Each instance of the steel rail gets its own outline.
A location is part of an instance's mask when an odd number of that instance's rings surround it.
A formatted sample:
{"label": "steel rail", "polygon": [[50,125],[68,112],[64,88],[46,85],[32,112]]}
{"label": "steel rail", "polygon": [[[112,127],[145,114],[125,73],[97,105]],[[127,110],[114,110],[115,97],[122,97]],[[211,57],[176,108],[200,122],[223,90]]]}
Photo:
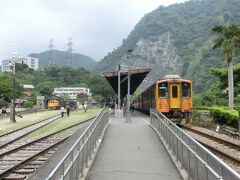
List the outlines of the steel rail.
{"label": "steel rail", "polygon": [[52,116],[41,120],[32,124],[30,124],[21,128],[8,132],[4,134],[0,135],[0,139],[1,138],[5,136],[11,135],[11,134],[19,131],[32,126],[45,121],[51,118],[53,118],[57,116],[61,116],[58,114],[53,116]]}
{"label": "steel rail", "polygon": [[234,163],[238,163],[236,164],[240,165],[240,159],[238,159],[232,156],[231,155],[219,150],[219,149],[213,147],[206,143],[199,140],[197,140],[197,141],[207,148],[209,149],[218,155],[228,159],[234,162]]}
{"label": "steel rail", "polygon": [[[0,179],[4,178],[12,173],[17,169],[18,169],[23,166],[34,160],[41,155],[45,153],[51,149],[62,143],[68,138],[71,136],[69,136],[65,138],[54,144],[34,155],[28,158],[13,166],[1,173],[0,174]],[[90,121],[96,117],[92,117],[79,123],[77,123],[66,128],[60,130],[38,139],[23,145],[9,151],[5,152],[1,154],[0,153],[0,158],[1,158],[10,154],[16,153],[18,151],[22,149],[32,145],[38,142],[48,138],[52,136],[63,132],[81,124],[83,124]]]}
{"label": "steel rail", "polygon": [[2,179],[8,176],[16,170],[25,165],[31,162],[40,156],[46,153],[50,150],[54,148],[62,143],[67,139],[69,138],[69,136],[65,138],[56,143],[49,147],[48,147],[45,149],[36,154],[35,154],[32,156],[24,160],[10,168],[6,170],[0,174],[0,179]]}
{"label": "steel rail", "polygon": [[95,117],[91,118],[90,118],[79,123],[77,123],[68,127],[55,132],[45,136],[38,139],[25,144],[10,150],[0,154],[0,158],[1,158],[7,155],[14,153],[19,150],[26,147],[38,142],[48,138],[52,136],[62,132],[66,130],[70,129],[76,126],[87,122],[95,118]]}
{"label": "steel rail", "polygon": [[[60,117],[60,114],[59,117],[55,116],[56,117],[58,118],[54,119],[51,121],[37,128],[30,131],[19,136],[14,139],[9,141],[6,143],[2,145],[0,145],[0,149],[1,149],[14,142],[15,142],[20,139],[24,137],[37,130],[55,121],[59,119]],[[52,118],[49,118],[44,121],[46,121]]]}
{"label": "steel rail", "polygon": [[201,132],[195,129],[193,129],[187,126],[183,126],[182,128],[195,133],[203,136],[207,138],[212,139],[222,144],[226,144],[224,145],[230,146],[235,149],[240,150],[240,145],[233,143],[223,139],[219,138],[203,132]]}

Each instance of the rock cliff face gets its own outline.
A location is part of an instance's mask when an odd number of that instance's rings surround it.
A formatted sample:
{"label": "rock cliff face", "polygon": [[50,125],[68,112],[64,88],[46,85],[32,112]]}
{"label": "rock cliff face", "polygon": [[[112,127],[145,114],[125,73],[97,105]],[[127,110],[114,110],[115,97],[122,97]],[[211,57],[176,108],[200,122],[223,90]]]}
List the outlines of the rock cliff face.
{"label": "rock cliff face", "polygon": [[181,74],[183,65],[183,61],[179,55],[178,54],[177,49],[173,44],[170,33],[167,33],[160,36],[155,40],[141,39],[137,42],[135,47],[129,56],[129,54],[124,54],[120,61],[118,62],[121,64],[128,65],[134,68],[135,67],[147,67],[152,69],[148,76],[147,77],[148,81],[147,85],[152,84],[154,81],[167,74]]}
{"label": "rock cliff face", "polygon": [[[152,12],[144,16],[130,33],[126,39],[124,39],[121,46],[115,49],[107,55],[95,66],[94,71],[99,73],[117,68],[118,63],[134,66],[147,67],[153,68],[148,78],[150,82],[160,78],[166,74],[177,74],[184,78],[192,80],[194,92],[199,93],[209,90],[215,81],[209,72],[209,68],[214,67],[220,67],[225,66],[225,61],[220,50],[213,50],[213,44],[212,40],[214,35],[211,31],[212,28],[217,25],[222,25],[239,24],[240,14],[239,8],[240,4],[240,0],[190,0],[183,3],[177,4],[166,7],[161,6]],[[129,58],[127,53],[129,49],[133,50]],[[234,63],[240,62],[239,58],[234,59]]]}

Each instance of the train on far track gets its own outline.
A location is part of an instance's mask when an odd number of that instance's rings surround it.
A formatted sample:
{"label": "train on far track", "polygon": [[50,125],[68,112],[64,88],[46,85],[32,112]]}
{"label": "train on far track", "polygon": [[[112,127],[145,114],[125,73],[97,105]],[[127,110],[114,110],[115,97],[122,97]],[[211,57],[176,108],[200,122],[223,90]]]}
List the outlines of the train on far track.
{"label": "train on far track", "polygon": [[177,75],[166,75],[161,79],[157,80],[153,85],[148,88],[134,99],[132,102],[132,106],[136,109],[146,113],[150,113],[150,109],[154,109],[158,112],[160,112],[166,116],[174,119],[178,121],[178,123],[190,123],[191,114],[193,109],[192,96],[192,81],[184,79]]}
{"label": "train on far track", "polygon": [[59,100],[58,100],[52,99],[54,100],[49,100],[47,104],[48,109],[53,110],[61,109],[60,108],[60,104]]}
{"label": "train on far track", "polygon": [[47,98],[45,102],[46,104],[46,108],[51,110],[55,110],[59,109],[63,106],[64,107],[69,106],[71,110],[72,111],[77,109],[78,105],[77,106],[77,101],[75,100],[66,100],[61,97],[56,96],[52,96],[48,98]]}

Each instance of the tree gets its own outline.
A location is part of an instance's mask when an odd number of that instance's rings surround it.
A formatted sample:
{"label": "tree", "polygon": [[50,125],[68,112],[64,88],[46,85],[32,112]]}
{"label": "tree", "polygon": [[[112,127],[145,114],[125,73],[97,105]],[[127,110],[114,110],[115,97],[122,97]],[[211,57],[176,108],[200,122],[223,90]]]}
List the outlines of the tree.
{"label": "tree", "polygon": [[69,95],[65,93],[61,93],[59,96],[65,100],[70,100],[70,96]]}
{"label": "tree", "polygon": [[[216,97],[226,98],[228,96],[224,94],[227,92],[225,91],[228,84],[227,83],[228,75],[228,71],[226,67],[221,67],[223,68],[210,68],[210,73],[218,79],[220,80],[213,86],[212,87],[211,91],[215,94]],[[234,106],[239,106],[240,104],[239,105],[240,93],[240,63],[233,65],[233,70],[234,78],[233,76],[234,81]],[[236,103],[238,104],[235,105],[235,103]]]}
{"label": "tree", "polygon": [[0,94],[1,98],[8,102],[11,102],[12,95],[12,91],[11,76],[8,74],[1,74],[0,77]]}
{"label": "tree", "polygon": [[229,108],[233,108],[234,104],[234,96],[233,77],[233,61],[232,63],[233,56],[233,52],[237,49],[239,49],[238,45],[240,44],[240,27],[235,25],[231,25],[229,26],[216,26],[211,30],[215,33],[217,33],[217,37],[213,40],[214,44],[213,49],[220,48],[222,52],[226,59],[228,71],[228,104]]}
{"label": "tree", "polygon": [[17,72],[21,72],[25,71],[25,72],[29,70],[30,69],[27,64],[16,63],[15,66],[15,71]]}
{"label": "tree", "polygon": [[95,95],[100,95],[105,98],[111,96],[113,97],[115,94],[113,90],[110,85],[104,77],[100,75],[94,75],[89,79],[89,83],[88,85],[91,90],[92,94]]}

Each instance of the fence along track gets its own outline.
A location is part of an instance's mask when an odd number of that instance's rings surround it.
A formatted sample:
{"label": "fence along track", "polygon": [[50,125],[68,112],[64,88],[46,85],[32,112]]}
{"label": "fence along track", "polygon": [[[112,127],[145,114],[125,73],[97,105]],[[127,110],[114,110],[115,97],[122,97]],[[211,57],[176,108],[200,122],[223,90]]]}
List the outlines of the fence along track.
{"label": "fence along track", "polygon": [[151,125],[159,135],[161,139],[166,146],[170,153],[174,158],[176,163],[181,170],[186,172],[189,179],[225,179],[238,180],[240,179],[240,175],[227,165],[221,160],[207,149],[178,127],[167,118],[160,113],[156,114],[158,113],[151,112],[150,121]]}
{"label": "fence along track", "polygon": [[[55,138],[54,135],[61,133],[70,129],[77,128],[77,126],[88,122],[92,120],[94,118],[91,118],[81,122],[73,125],[63,129],[51,134],[38,139],[29,143],[27,143],[16,148],[6,152],[2,154],[0,154],[0,163],[1,161],[3,166],[5,161],[6,162],[10,161],[12,165],[12,160],[14,160],[14,156],[15,157],[19,155],[16,153],[20,153],[20,157],[27,154],[29,152],[31,152],[25,159],[20,158],[19,162],[18,163],[18,159],[16,159],[17,162],[13,165],[7,169],[1,172],[0,173],[0,179],[1,179],[8,176],[15,171],[21,167],[25,165],[30,163],[40,156],[46,153],[57,146],[58,146],[64,142],[69,136],[75,132],[75,131],[70,132],[70,133],[71,134],[66,137],[62,138]],[[35,150],[31,151],[33,149],[37,150],[31,157],[31,155],[34,151]],[[41,147],[41,142],[42,140],[43,148],[41,148]],[[46,142],[45,144],[43,143]],[[50,146],[49,144],[50,141]],[[25,148],[25,153],[24,151]],[[41,151],[39,150],[42,149]],[[12,156],[13,158],[10,157]]]}
{"label": "fence along track", "polygon": [[48,180],[53,179],[78,179],[81,177],[85,177],[85,170],[89,168],[89,162],[92,158],[92,156],[95,152],[101,141],[100,139],[101,139],[104,133],[109,121],[109,112],[108,108],[104,108],[101,112],[95,119],[88,127],[81,136],[77,139],[73,145],[63,158],[62,158],[58,164],[44,179]]}
{"label": "fence along track", "polygon": [[199,131],[190,127],[185,127],[184,125],[183,129],[185,129],[185,133],[186,132],[194,138],[200,143],[207,148],[213,152],[221,158],[234,169],[238,172],[240,172],[240,147],[239,145],[228,141],[221,138],[216,137],[206,133],[202,132]]}

